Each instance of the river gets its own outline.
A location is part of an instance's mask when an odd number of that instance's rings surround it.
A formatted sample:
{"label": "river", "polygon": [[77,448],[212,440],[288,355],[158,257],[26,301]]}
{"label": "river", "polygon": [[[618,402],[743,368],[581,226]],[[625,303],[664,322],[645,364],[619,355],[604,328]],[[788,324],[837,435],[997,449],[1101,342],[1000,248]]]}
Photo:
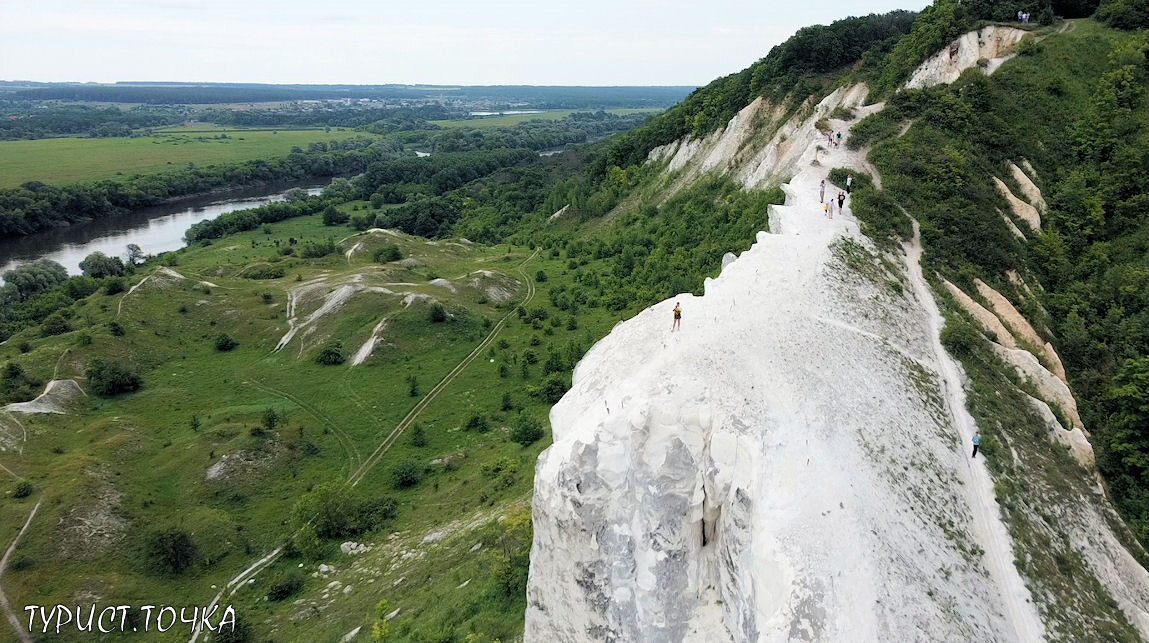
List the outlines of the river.
{"label": "river", "polygon": [[296,187],[304,189],[308,194],[317,194],[328,184],[329,180],[300,183],[281,183],[214,193],[210,195],[186,198],[120,215],[98,219],[27,236],[0,240],[0,274],[17,266],[39,259],[49,259],[63,265],[70,274],[81,274],[79,263],[89,254],[99,251],[111,256],[125,257],[127,244],[138,244],[145,254],[155,254],[180,248],[184,245],[183,235],[192,224],[232,211],[256,207],[284,199],[287,191]]}

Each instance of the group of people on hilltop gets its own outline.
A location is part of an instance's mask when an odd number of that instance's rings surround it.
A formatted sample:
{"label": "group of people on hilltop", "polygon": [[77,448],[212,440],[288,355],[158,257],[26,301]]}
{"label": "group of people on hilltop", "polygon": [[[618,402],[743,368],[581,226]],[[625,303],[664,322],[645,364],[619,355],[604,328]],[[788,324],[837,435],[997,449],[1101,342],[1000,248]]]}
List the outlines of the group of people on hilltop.
{"label": "group of people on hilltop", "polygon": [[1017,15],[1017,19],[1019,23],[1025,24],[1029,24],[1030,20],[1030,15],[1028,12],[1018,11]]}
{"label": "group of people on hilltop", "polygon": [[823,179],[820,184],[820,194],[819,199],[823,206],[824,212],[827,217],[832,219],[836,201],[839,214],[844,212],[844,203],[848,194],[852,192],[853,175],[848,175],[846,183],[846,192],[838,191],[836,198],[833,194],[827,202],[826,197],[826,181]]}

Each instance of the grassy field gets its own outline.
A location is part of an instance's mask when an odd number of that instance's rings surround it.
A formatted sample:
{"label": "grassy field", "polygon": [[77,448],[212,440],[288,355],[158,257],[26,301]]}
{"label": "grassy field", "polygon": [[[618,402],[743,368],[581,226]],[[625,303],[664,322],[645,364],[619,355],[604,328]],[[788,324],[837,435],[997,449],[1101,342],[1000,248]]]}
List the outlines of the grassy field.
{"label": "grassy field", "polygon": [[[327,541],[321,560],[285,556],[257,574],[255,582],[227,599],[252,623],[261,640],[333,640],[370,620],[379,599],[402,611],[393,624],[394,640],[422,640],[436,631],[481,632],[491,640],[521,636],[523,596],[507,595],[496,573],[509,546],[523,555],[510,572],[523,575],[530,530],[509,535],[496,519],[528,504],[534,461],[547,438],[524,448],[509,438],[521,412],[545,422],[549,405],[532,393],[547,379],[543,366],[551,353],[576,358],[617,321],[609,310],[585,308],[576,315],[554,307],[547,292],[574,283],[575,272],[563,258],[517,246],[488,246],[324,227],[317,217],[307,216],[177,253],[180,279],[154,278],[130,294],[95,295],[76,305],[72,332],[48,339],[31,330],[0,346],[0,363],[14,359],[39,379],[82,377],[84,364],[96,357],[114,357],[138,366],[146,384],[141,392],[112,399],[82,398],[67,416],[21,416],[30,434],[22,455],[0,452],[0,463],[33,481],[38,491],[26,500],[10,499],[11,477],[0,479],[0,537],[8,543],[36,500],[45,502],[18,550],[19,566],[5,574],[5,590],[16,605],[65,601],[90,593],[125,603],[205,604],[228,580],[292,536],[287,519],[297,499],[322,482],[347,483],[357,471],[355,497],[396,499],[398,516],[352,539],[369,544],[372,551],[355,558],[339,553],[339,540]],[[191,532],[201,550],[201,562],[183,574],[150,573],[142,563],[145,534],[158,525],[177,525]],[[275,351],[288,328],[289,291],[294,290],[297,322],[316,311],[330,292],[356,284],[365,287]],[[420,447],[407,432],[386,441],[404,417],[478,347],[479,351],[414,419],[427,439]],[[303,243],[330,236],[340,241],[341,252],[309,261],[277,253],[292,237]],[[298,573],[304,582],[290,601],[264,600],[273,582]],[[320,366],[314,359],[321,347],[338,339],[350,359],[340,366]],[[414,462],[423,479],[411,488],[396,489],[392,472],[404,462]],[[379,342],[365,363],[352,367],[350,358],[385,317]],[[287,419],[270,434],[254,431],[267,408],[278,409]],[[373,262],[373,251],[387,243],[398,245],[407,263]],[[521,320],[514,308],[526,298],[547,319]],[[258,280],[245,277],[261,266],[283,267],[283,277]],[[222,332],[239,341],[238,349],[219,353],[213,341]],[[451,318],[442,324],[428,321],[433,300],[445,306]],[[236,465],[228,474],[208,479],[207,470],[229,457]],[[348,595],[328,588],[334,580],[355,587]],[[330,564],[339,571],[318,576],[319,562]],[[113,320],[124,326],[123,337],[108,332]],[[178,628],[159,640],[187,639]],[[25,340],[33,346],[26,355],[16,348]],[[476,415],[484,426],[467,428]],[[98,537],[84,530],[97,524]]]}
{"label": "grassy field", "polygon": [[[584,112],[589,110],[551,110],[540,113],[491,116],[460,120],[443,120],[432,121],[430,122],[446,129],[462,127],[477,128],[507,127],[533,120],[559,120],[573,113]],[[613,114],[623,115],[638,113],[648,113],[652,114],[662,111],[655,109],[631,108],[605,110]]]}
{"label": "grassy field", "polygon": [[306,147],[307,143],[370,135],[343,128],[336,128],[329,132],[318,130],[252,130],[219,129],[197,123],[193,128],[199,132],[182,131],[178,128],[152,137],[138,138],[62,138],[0,142],[0,187],[13,187],[28,181],[38,181],[50,184],[66,184],[168,170],[189,164],[207,164],[236,162],[287,155],[294,146]]}

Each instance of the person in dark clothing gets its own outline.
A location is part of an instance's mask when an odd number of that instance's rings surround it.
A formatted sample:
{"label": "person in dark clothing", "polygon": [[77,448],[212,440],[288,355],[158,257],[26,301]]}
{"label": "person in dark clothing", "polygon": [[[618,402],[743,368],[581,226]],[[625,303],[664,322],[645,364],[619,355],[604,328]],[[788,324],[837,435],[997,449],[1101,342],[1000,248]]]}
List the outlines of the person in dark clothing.
{"label": "person in dark clothing", "polygon": [[846,198],[845,193],[839,192],[837,197],[839,210],[840,213],[844,212],[843,208],[844,202]]}

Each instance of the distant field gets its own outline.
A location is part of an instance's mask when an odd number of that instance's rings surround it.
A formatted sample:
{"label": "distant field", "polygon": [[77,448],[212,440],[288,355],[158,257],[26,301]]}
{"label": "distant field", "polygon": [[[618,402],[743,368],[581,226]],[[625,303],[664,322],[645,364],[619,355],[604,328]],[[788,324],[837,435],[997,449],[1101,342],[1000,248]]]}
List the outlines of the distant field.
{"label": "distant field", "polygon": [[[573,113],[591,111],[593,110],[551,110],[540,113],[503,115],[499,116],[477,117],[472,119],[456,120],[438,120],[430,122],[447,129],[467,127],[472,128],[485,128],[513,126],[523,122],[534,120],[559,120]],[[636,108],[620,108],[605,111],[614,114],[622,115],[638,113],[656,113],[663,110]]]}
{"label": "distant field", "polygon": [[[0,187],[14,187],[28,181],[39,181],[50,184],[66,184],[175,169],[188,163],[207,164],[235,162],[287,155],[293,146],[305,146],[310,142],[335,140],[370,135],[343,128],[334,128],[329,132],[321,130],[252,130],[218,129],[206,124],[196,124],[185,130],[178,128],[147,138],[64,138],[0,142]],[[211,138],[226,133],[230,138],[225,139]]]}

